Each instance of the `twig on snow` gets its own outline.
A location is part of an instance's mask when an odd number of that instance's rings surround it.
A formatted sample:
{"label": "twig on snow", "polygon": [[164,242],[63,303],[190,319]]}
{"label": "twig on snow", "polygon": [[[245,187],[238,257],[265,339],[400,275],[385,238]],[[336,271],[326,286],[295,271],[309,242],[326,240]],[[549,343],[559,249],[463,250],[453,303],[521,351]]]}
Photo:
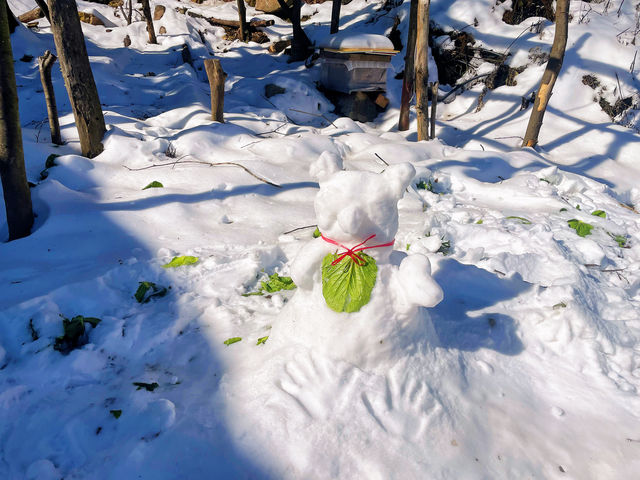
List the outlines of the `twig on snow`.
{"label": "twig on snow", "polygon": [[301,227],[298,227],[288,231],[284,232],[283,231],[283,235],[290,234],[297,231],[305,229],[317,227],[317,225],[313,224],[315,225],[309,225]]}

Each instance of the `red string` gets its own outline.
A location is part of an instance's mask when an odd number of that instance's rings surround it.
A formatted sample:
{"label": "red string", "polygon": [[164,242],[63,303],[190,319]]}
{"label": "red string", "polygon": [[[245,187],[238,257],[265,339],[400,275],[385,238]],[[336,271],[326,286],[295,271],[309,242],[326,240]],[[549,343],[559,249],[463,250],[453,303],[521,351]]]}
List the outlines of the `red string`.
{"label": "red string", "polygon": [[333,266],[342,261],[345,257],[349,256],[357,265],[362,266],[366,264],[366,261],[360,256],[357,253],[368,249],[385,247],[394,245],[395,239],[394,239],[387,243],[378,245],[364,246],[369,240],[373,239],[376,235],[374,234],[369,237],[359,244],[350,249],[343,245],[321,234],[321,238],[325,241],[345,249],[347,251],[340,253],[339,257],[334,260],[331,264]]}

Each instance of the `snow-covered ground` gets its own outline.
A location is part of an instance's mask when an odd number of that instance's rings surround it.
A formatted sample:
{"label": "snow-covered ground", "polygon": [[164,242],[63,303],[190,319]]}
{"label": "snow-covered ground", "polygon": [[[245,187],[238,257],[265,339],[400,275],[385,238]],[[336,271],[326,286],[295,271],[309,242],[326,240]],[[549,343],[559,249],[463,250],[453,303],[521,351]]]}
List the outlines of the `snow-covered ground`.
{"label": "snow-covered ground", "polygon": [[[10,479],[132,478],[457,479],[533,478],[632,479],[640,472],[640,215],[640,141],[637,109],[615,124],[593,99],[638,96],[638,1],[572,2],[566,60],[550,101],[537,150],[519,148],[531,108],[520,111],[521,99],[536,89],[545,65],[530,60],[531,48],[549,49],[555,26],[544,20],[540,33],[528,30],[539,18],[512,27],[500,21],[509,4],[485,0],[431,1],[431,18],[445,30],[464,29],[488,50],[511,52],[510,67],[528,66],[511,85],[486,92],[483,109],[477,110],[482,83],[448,98],[438,111],[437,140],[416,143],[414,112],[409,132],[397,132],[403,51],[394,57],[388,80],[390,108],[371,124],[337,117],[315,85],[319,71],[266,52],[267,44],[227,42],[222,29],[175,11],[180,6],[217,18],[236,19],[235,3],[152,1],[167,6],[158,45],[147,45],[144,21],[127,26],[111,7],[78,0],[80,10],[98,12],[114,26],[83,26],[108,129],[102,154],[91,160],[81,157],[72,115],[59,70],[53,72],[65,146],[50,145],[36,57],[55,46],[45,19],[36,33],[21,27],[12,37],[28,174],[37,218],[32,236],[0,246],[0,477]],[[302,288],[250,296],[270,274],[289,275],[295,256],[313,240],[318,169],[326,158],[339,159],[347,171],[383,172],[389,164],[411,163],[417,172],[400,202],[395,255],[426,255],[444,296],[438,305],[418,312],[425,328],[409,328],[408,348],[399,348],[402,324],[390,329],[383,319],[397,320],[397,297],[414,290],[413,282],[382,284],[390,300],[373,300],[359,314],[334,314]],[[382,2],[355,0],[342,7],[342,30],[388,34],[398,14],[404,39],[409,1],[381,10]],[[209,90],[202,64],[213,53],[226,71],[225,124],[210,121]],[[65,355],[53,348],[67,317],[99,317],[96,327],[87,326],[87,343]],[[305,29],[315,43],[328,34],[331,3],[304,5]],[[264,30],[273,41],[290,36],[290,24],[248,7],[248,16],[276,21]],[[140,282],[151,282],[168,293],[141,304],[134,297]],[[377,201],[377,194],[363,188],[364,198],[344,192],[343,207]],[[196,264],[163,269],[174,256],[197,256]],[[364,314],[371,316],[371,332],[354,337],[348,321],[362,329]],[[34,8],[30,0],[8,0],[17,14]],[[568,223],[575,219],[593,226],[583,238]],[[266,99],[266,84],[282,86],[286,92]],[[0,239],[7,239],[4,205],[0,205]],[[189,45],[194,67],[182,62],[182,44]],[[595,90],[581,81],[587,73],[601,82]],[[50,154],[59,155],[42,176]],[[156,180],[164,187],[142,189]]]}

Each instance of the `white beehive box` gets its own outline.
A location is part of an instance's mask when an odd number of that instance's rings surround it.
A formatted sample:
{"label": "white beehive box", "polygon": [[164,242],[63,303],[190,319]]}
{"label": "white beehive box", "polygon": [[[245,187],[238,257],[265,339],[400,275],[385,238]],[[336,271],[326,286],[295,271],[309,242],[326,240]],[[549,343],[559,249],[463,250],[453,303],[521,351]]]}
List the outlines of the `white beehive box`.
{"label": "white beehive box", "polygon": [[324,41],[320,43],[320,59],[321,63],[320,80],[321,85],[328,89],[345,93],[350,93],[358,91],[386,91],[386,77],[392,55],[398,53],[389,39],[383,35],[338,33],[329,37]]}

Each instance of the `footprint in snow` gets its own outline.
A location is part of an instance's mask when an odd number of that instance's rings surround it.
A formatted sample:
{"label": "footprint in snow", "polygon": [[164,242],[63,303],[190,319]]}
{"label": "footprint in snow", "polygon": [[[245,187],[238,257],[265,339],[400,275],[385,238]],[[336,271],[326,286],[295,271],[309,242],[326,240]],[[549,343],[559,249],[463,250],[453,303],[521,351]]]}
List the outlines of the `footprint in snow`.
{"label": "footprint in snow", "polygon": [[323,420],[347,406],[350,394],[355,384],[357,370],[352,366],[344,362],[334,361],[314,353],[305,352],[286,364],[281,378],[275,381],[279,389],[293,399],[303,412],[313,419]]}
{"label": "footprint in snow", "polygon": [[383,386],[376,391],[363,392],[361,398],[368,412],[383,430],[392,435],[402,437],[408,440],[416,441],[424,437],[428,428],[435,420],[443,409],[441,404],[432,394],[428,386],[423,382],[410,378],[405,378],[401,384],[392,377],[385,377]]}

